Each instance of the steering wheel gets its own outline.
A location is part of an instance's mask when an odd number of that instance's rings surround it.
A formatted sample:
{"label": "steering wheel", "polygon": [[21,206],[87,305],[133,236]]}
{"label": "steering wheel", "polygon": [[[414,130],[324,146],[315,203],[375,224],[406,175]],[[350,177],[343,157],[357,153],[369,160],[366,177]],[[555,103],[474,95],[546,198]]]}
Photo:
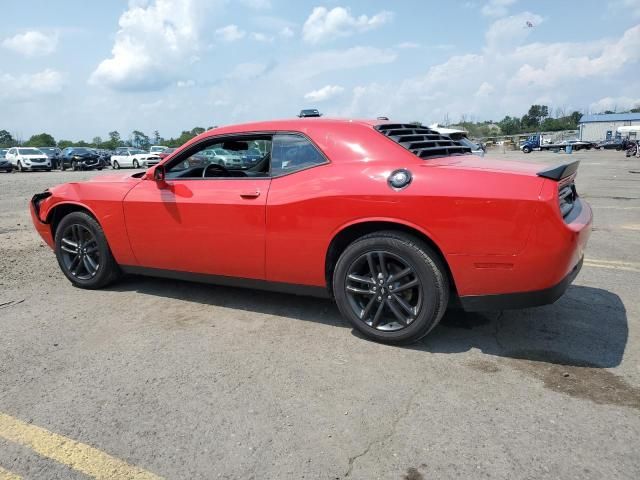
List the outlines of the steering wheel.
{"label": "steering wheel", "polygon": [[224,166],[217,164],[213,163],[206,165],[203,171],[202,176],[203,178],[207,177],[207,172],[210,168],[211,169],[217,170],[217,173],[221,173],[225,175],[218,175],[221,176],[225,176],[225,177],[229,176],[229,171]]}

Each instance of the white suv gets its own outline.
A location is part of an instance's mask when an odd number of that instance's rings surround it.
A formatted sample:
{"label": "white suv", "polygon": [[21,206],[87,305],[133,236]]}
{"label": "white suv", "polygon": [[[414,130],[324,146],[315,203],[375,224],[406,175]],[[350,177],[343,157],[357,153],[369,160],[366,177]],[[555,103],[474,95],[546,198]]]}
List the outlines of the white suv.
{"label": "white suv", "polygon": [[44,170],[51,171],[51,162],[46,154],[40,150],[35,148],[21,147],[13,147],[8,150],[6,154],[6,159],[10,161],[14,168],[18,169],[19,171],[34,170]]}

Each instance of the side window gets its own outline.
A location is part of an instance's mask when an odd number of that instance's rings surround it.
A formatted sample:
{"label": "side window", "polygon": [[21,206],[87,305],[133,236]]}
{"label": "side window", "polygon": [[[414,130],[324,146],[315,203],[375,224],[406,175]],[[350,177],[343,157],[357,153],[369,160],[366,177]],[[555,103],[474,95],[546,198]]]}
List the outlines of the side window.
{"label": "side window", "polygon": [[271,135],[264,134],[253,136],[243,136],[234,138],[214,139],[186,151],[174,159],[168,167],[166,174],[168,178],[243,178],[247,177],[256,178],[269,176],[269,161],[272,144]]}
{"label": "side window", "polygon": [[301,135],[289,134],[281,134],[274,136],[273,141],[271,168],[271,176],[277,176],[305,169],[317,165],[327,163],[326,159],[311,142]]}

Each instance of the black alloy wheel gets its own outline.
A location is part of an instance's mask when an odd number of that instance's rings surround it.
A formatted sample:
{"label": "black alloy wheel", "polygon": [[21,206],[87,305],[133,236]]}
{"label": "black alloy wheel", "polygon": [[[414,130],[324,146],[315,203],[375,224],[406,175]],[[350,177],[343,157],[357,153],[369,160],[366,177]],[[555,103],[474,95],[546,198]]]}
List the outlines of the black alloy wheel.
{"label": "black alloy wheel", "polygon": [[55,238],[55,251],[58,262],[65,276],[75,285],[82,288],[91,289],[101,288],[116,280],[121,274],[119,267],[112,255],[102,228],[92,215],[80,211],[67,214],[60,222],[56,229]]}
{"label": "black alloy wheel", "polygon": [[360,238],[348,246],[337,261],[333,275],[333,293],[340,311],[357,330],[378,341],[389,343],[409,343],[419,340],[435,327],[445,312],[449,297],[449,282],[446,268],[439,255],[420,239],[410,234],[393,231],[382,231],[373,233]]}
{"label": "black alloy wheel", "polygon": [[100,267],[101,259],[96,237],[93,233],[86,225],[80,224],[69,224],[62,233],[61,242],[62,260],[67,270],[74,277],[80,280],[89,280],[96,275]]}
{"label": "black alloy wheel", "polygon": [[345,288],[348,301],[353,311],[361,321],[373,328],[383,331],[396,331],[408,326],[414,321],[422,306],[421,283],[415,271],[408,261],[389,251],[378,250],[368,252],[360,256],[350,265]]}

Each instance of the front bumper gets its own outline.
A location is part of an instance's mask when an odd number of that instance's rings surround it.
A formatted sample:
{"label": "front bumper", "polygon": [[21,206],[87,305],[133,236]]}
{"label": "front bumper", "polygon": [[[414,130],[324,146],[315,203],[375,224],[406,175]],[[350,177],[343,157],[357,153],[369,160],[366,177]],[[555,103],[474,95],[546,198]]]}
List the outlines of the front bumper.
{"label": "front bumper", "polygon": [[42,221],[39,216],[39,203],[50,195],[48,191],[44,193],[38,194],[33,196],[30,202],[30,211],[32,222],[38,233],[48,246],[54,249],[54,241],[50,226],[50,225]]}

